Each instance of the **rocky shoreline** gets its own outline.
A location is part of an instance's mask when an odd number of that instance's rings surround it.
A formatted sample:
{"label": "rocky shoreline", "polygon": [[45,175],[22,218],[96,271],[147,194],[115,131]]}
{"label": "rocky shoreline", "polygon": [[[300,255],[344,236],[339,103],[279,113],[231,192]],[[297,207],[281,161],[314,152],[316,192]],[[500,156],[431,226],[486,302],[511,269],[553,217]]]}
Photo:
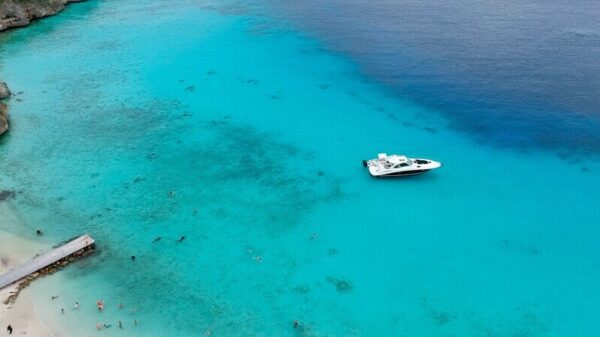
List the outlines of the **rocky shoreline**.
{"label": "rocky shoreline", "polygon": [[85,0],[2,0],[0,3],[0,31],[16,27],[20,27],[28,25],[31,21],[35,19],[53,15],[64,9],[66,4],[73,2],[80,2]]}
{"label": "rocky shoreline", "polygon": [[[27,26],[32,20],[53,15],[61,11],[68,3],[86,1],[84,0],[0,0],[0,32],[12,28]],[[3,101],[7,99],[10,95],[10,91],[7,85],[0,80],[0,136],[8,130],[8,107]]]}
{"label": "rocky shoreline", "polygon": [[3,101],[9,97],[11,93],[6,83],[0,81],[0,135],[2,135],[8,128],[8,107]]}

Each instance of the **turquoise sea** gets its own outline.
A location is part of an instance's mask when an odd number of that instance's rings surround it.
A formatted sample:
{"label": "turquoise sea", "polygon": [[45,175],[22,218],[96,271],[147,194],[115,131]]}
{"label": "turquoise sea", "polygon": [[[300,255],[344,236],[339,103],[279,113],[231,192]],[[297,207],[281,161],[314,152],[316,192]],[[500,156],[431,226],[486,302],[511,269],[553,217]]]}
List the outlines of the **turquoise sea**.
{"label": "turquoise sea", "polygon": [[[521,146],[529,137],[499,147],[510,132],[491,133],[486,143],[485,128],[459,127],[467,119],[450,117],[450,98],[439,105],[427,104],[420,86],[416,96],[405,95],[367,71],[362,59],[321,37],[318,29],[303,27],[295,16],[280,15],[285,9],[266,2],[104,0],[74,4],[59,15],[0,36],[0,77],[11,86],[11,131],[0,139],[0,189],[17,192],[6,203],[23,220],[2,229],[33,238],[38,227],[46,232],[42,239],[51,244],[86,232],[98,241],[98,253],[26,289],[39,300],[41,316],[51,317],[68,336],[97,336],[96,322],[114,325],[101,333],[108,336],[570,336],[597,336],[600,307],[600,210],[600,167],[597,152],[576,142],[560,146]],[[410,179],[382,180],[371,178],[360,162],[386,150],[443,161],[442,169]],[[78,300],[82,310],[60,314],[60,307],[70,308]],[[108,308],[100,314],[94,309],[96,301],[103,298]],[[540,115],[530,119],[532,130]]]}

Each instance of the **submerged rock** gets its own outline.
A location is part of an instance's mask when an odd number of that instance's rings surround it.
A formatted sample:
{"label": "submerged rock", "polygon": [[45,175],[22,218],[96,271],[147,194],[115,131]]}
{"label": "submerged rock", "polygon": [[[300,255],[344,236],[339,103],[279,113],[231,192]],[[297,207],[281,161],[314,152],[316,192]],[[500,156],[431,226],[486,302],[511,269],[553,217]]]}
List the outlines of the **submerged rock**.
{"label": "submerged rock", "polygon": [[0,103],[0,135],[2,135],[8,128],[8,110],[7,106],[3,103]]}
{"label": "submerged rock", "polygon": [[20,27],[28,25],[33,19],[40,18],[56,14],[58,12],[64,9],[65,5],[72,2],[79,2],[85,0],[39,0],[35,1],[15,0],[2,0],[0,3],[0,31],[15,27]]}
{"label": "submerged rock", "polygon": [[351,281],[337,278],[330,276],[326,278],[327,282],[328,282],[335,286],[337,292],[342,293],[347,293],[352,291],[353,289],[353,285]]}
{"label": "submerged rock", "polygon": [[6,83],[1,81],[0,82],[0,100],[2,100],[8,98],[11,94],[11,93]]}
{"label": "submerged rock", "polygon": [[15,191],[9,190],[0,190],[0,202],[6,201],[10,199],[14,199],[16,195]]}
{"label": "submerged rock", "polygon": [[[0,102],[0,135],[4,133],[8,128],[8,108],[4,103]],[[9,97],[11,94],[10,90],[5,82],[0,81],[0,101],[5,99]]]}

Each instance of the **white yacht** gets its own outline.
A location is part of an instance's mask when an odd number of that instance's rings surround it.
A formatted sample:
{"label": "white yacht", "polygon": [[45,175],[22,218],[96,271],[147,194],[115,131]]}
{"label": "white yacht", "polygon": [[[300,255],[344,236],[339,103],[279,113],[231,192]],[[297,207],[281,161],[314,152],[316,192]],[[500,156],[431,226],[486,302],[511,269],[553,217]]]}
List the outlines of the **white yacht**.
{"label": "white yacht", "polygon": [[377,159],[363,160],[363,166],[368,168],[371,175],[375,177],[391,177],[415,175],[419,174],[441,167],[441,163],[429,159],[415,158],[409,158],[403,155],[388,155],[384,153],[379,153]]}

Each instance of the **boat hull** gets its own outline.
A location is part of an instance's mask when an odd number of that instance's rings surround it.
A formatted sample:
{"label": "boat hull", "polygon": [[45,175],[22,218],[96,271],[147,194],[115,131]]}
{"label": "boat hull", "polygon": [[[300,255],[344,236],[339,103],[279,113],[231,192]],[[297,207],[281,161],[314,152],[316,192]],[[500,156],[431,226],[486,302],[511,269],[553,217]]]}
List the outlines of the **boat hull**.
{"label": "boat hull", "polygon": [[397,172],[386,174],[375,174],[371,173],[372,176],[377,177],[389,178],[398,177],[410,176],[419,175],[427,172],[431,170],[429,169],[426,169],[422,170],[414,170],[401,172]]}
{"label": "boat hull", "polygon": [[419,175],[438,168],[441,167],[441,163],[434,161],[430,160],[418,159],[411,159],[416,162],[421,161],[426,161],[426,163],[420,163],[412,166],[400,169],[383,169],[379,166],[375,160],[367,161],[362,163],[368,168],[370,174],[374,177],[399,177]]}

